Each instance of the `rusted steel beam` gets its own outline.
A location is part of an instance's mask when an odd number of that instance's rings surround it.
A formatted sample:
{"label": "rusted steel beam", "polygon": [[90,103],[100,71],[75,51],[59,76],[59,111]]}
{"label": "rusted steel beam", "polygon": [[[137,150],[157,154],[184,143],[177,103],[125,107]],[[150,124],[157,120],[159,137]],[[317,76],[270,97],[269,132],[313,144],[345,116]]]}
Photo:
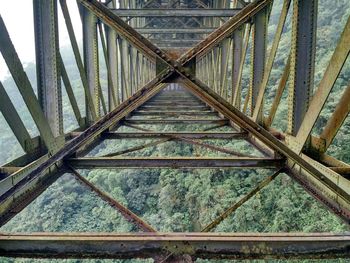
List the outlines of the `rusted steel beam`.
{"label": "rusted steel beam", "polygon": [[230,99],[231,103],[233,103],[235,91],[236,86],[237,86],[239,79],[239,70],[241,62],[243,50],[243,45],[244,27],[241,27],[234,32],[231,38],[232,38],[232,47],[230,51],[232,55],[231,66],[231,92]]}
{"label": "rusted steel beam", "polygon": [[162,92],[153,98],[153,100],[170,100],[174,99],[182,101],[185,100],[191,99],[195,99],[199,100],[196,97],[191,94],[188,94],[184,91],[162,91]]}
{"label": "rusted steel beam", "polygon": [[213,259],[271,259],[350,258],[350,235],[346,234],[320,233],[311,233],[307,234],[299,233],[210,233],[133,233],[126,234],[122,233],[22,233],[16,234],[2,233],[0,237],[0,255],[9,257],[76,258],[118,258],[122,259],[133,258],[149,258],[156,254],[164,252],[180,255],[187,254],[194,258]]}
{"label": "rusted steel beam", "polygon": [[161,144],[171,140],[171,138],[167,138],[163,139],[148,143],[133,147],[123,150],[122,150],[108,154],[101,156],[104,157],[112,157],[120,155],[137,151],[141,150]]}
{"label": "rusted steel beam", "polygon": [[157,116],[166,117],[184,115],[194,116],[198,115],[205,116],[217,116],[217,113],[216,113],[212,111],[194,111],[190,112],[180,111],[148,111],[142,110],[144,111],[137,111],[133,113],[132,112],[132,116]]}
{"label": "rusted steel beam", "polygon": [[196,139],[242,139],[247,138],[248,134],[244,132],[141,132],[107,132],[102,134],[102,139],[127,139],[134,138],[132,139],[158,138],[162,138],[174,136],[178,136],[183,138]]}
{"label": "rusted steel beam", "polygon": [[[179,103],[196,102],[201,102],[201,101],[195,98],[190,97],[186,98],[176,98],[178,97],[170,98],[165,98],[155,97],[154,99],[150,100],[150,102],[154,101],[159,102],[166,102],[173,101]],[[174,96],[176,96],[175,94]]]}
{"label": "rusted steel beam", "polygon": [[[288,94],[288,124],[287,133],[296,137],[309,106],[310,100],[313,95],[315,59],[316,47],[317,15],[318,1],[314,0],[305,1],[300,0],[294,0],[293,5],[292,28],[290,75]],[[307,122],[308,127],[313,123]]]}
{"label": "rusted steel beam", "polygon": [[202,110],[206,110],[211,109],[207,106],[188,106],[176,105],[176,107],[172,105],[166,106],[148,105],[144,105],[140,106],[139,110],[144,110],[148,109],[152,110],[169,111],[176,109],[177,111],[181,110],[186,111],[193,111]]}
{"label": "rusted steel beam", "polygon": [[211,27],[203,28],[194,28],[196,27],[190,28],[149,28],[143,27],[145,28],[135,28],[135,30],[139,32],[141,34],[208,34],[212,32],[216,29],[215,27],[209,28]]}
{"label": "rusted steel beam", "polygon": [[[159,102],[161,103],[154,102],[150,102],[146,104],[141,107],[151,108],[155,109],[158,108],[162,109],[168,107],[172,107],[172,111],[177,110],[177,106],[178,107],[181,109],[185,108],[186,109],[192,109],[192,111],[205,110],[209,110],[209,109],[205,104],[201,103],[183,103],[183,104],[175,102],[173,103],[165,103]],[[162,112],[165,110],[161,110]]]}
{"label": "rusted steel beam", "polygon": [[257,157],[252,158],[242,157],[199,157],[166,157],[160,158],[144,157],[124,158],[126,157],[119,158],[97,157],[85,157],[81,158],[71,158],[66,160],[66,162],[76,168],[83,169],[97,169],[120,168],[187,168],[237,168],[241,167],[248,168],[274,168],[283,166],[285,163],[284,159],[259,158]]}
{"label": "rusted steel beam", "polygon": [[219,120],[203,119],[127,119],[126,118],[125,123],[130,124],[148,124],[152,125],[161,124],[228,124],[228,120],[218,119]]}
{"label": "rusted steel beam", "polygon": [[[253,23],[252,28],[252,37],[251,60],[251,70],[250,83],[249,90],[250,88],[249,96],[250,112],[250,116],[253,116],[253,112],[256,106],[256,104],[260,86],[261,86],[265,69],[266,50],[267,44],[267,31],[269,11],[267,6],[252,18]],[[261,123],[262,115],[261,113],[256,121]]]}
{"label": "rusted steel beam", "polygon": [[146,104],[152,106],[152,105],[157,106],[167,106],[171,105],[188,106],[204,106],[206,105],[202,102],[198,101],[199,102],[195,101],[177,102],[176,100],[172,101],[171,100],[167,101],[151,101]]}
{"label": "rusted steel beam", "polygon": [[35,43],[36,65],[38,98],[40,105],[52,131],[54,138],[63,135],[63,122],[62,99],[62,92],[60,76],[60,64],[58,60],[59,52],[58,20],[57,9],[57,1],[33,0],[33,7],[34,29]]}
{"label": "rusted steel beam", "polygon": [[231,17],[237,14],[241,9],[239,8],[232,8],[228,9],[218,8],[203,9],[193,8],[156,8],[158,9],[153,8],[149,8],[145,9],[143,8],[141,9],[110,9],[114,14],[120,17],[164,17],[169,18],[178,17],[182,18],[183,17]]}
{"label": "rusted steel beam", "polygon": [[[190,100],[191,101],[200,101],[200,100],[193,96],[188,95],[188,96],[178,94],[179,92],[174,93],[168,92],[171,94],[167,95],[160,95],[156,96],[151,100],[149,101],[167,101],[172,100],[181,102],[185,102]],[[182,91],[181,93],[183,93]]]}
{"label": "rusted steel beam", "polygon": [[145,222],[135,214],[126,207],[98,188],[93,184],[86,179],[77,171],[73,168],[72,167],[68,167],[70,172],[71,172],[78,181],[88,188],[115,209],[120,212],[127,221],[135,225],[141,230],[147,232],[156,232],[156,230],[147,223]]}

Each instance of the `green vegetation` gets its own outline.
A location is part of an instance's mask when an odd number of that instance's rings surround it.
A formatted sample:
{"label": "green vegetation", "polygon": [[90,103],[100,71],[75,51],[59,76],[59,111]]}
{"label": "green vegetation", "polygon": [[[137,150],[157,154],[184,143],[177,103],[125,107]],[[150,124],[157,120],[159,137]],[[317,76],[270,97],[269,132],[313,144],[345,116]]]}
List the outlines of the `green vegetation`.
{"label": "green vegetation", "polygon": [[[80,170],[82,175],[141,217],[159,231],[199,231],[227,208],[253,188],[262,180],[274,172],[270,170],[259,170],[239,169],[235,170],[213,169],[174,170],[170,169],[122,169],[120,170]],[[215,231],[222,232],[328,232],[342,232],[350,230],[346,225],[308,194],[287,175],[281,174],[268,186],[218,226]],[[52,185],[31,204],[4,226],[0,231],[21,232],[39,231],[114,232],[140,231],[127,222],[120,214],[75,180],[71,174],[65,174]],[[317,53],[316,57],[315,88],[319,82],[350,12],[350,2],[346,0],[320,0],[319,5]],[[127,156],[153,156],[158,153],[164,156],[219,156],[226,155],[182,142],[171,141],[130,154]],[[271,102],[289,52],[291,24],[289,15],[266,96],[267,103]],[[0,164],[4,163],[23,154],[11,131],[0,113]],[[348,61],[336,84],[313,133],[319,134],[321,128],[326,122],[350,79],[350,66]],[[350,120],[348,117],[328,153],[346,162],[350,163],[350,133]],[[36,136],[38,132],[13,81],[9,78],[3,83],[31,135]],[[90,152],[90,156],[99,156],[135,146],[146,142],[141,140],[109,140],[102,143]],[[77,70],[70,50],[64,49],[62,54],[82,112],[84,112],[83,93]],[[209,143],[250,154],[259,154],[252,146],[241,140],[235,141],[206,141]],[[286,127],[287,105],[287,92],[285,93],[273,126],[284,131]],[[67,96],[64,93],[65,132],[77,127]],[[157,131],[182,130],[199,130],[204,128],[199,126],[175,125],[177,126],[143,126]],[[282,4],[281,0],[275,2],[270,21],[270,28],[269,40],[274,32]],[[35,88],[35,66],[31,64],[25,69]],[[0,262],[54,262],[49,260],[2,259]],[[117,260],[57,260],[57,262],[121,262]],[[242,86],[247,87],[249,82],[246,77]],[[347,262],[342,260],[326,261],[327,262]],[[121,127],[124,132],[132,128]],[[101,86],[106,87],[104,78]]]}

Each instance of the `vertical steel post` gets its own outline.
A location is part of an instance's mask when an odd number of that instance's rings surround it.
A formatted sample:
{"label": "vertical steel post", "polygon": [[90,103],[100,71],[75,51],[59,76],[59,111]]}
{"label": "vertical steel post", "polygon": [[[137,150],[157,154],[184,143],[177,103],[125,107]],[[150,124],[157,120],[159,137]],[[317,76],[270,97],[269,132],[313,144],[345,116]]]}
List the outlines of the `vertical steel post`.
{"label": "vertical steel post", "polygon": [[123,41],[124,62],[124,66],[126,81],[126,94],[127,94],[126,98],[130,97],[131,93],[131,84],[130,67],[130,45],[128,41]]}
{"label": "vertical steel post", "polygon": [[[231,103],[233,103],[234,93],[235,95],[235,89],[239,87],[238,86],[240,76],[240,67],[242,59],[243,43],[243,28],[239,29],[233,33],[232,39],[233,43],[232,47],[233,57],[232,55],[231,82],[231,86],[232,84],[231,93]],[[235,107],[239,107],[240,101],[241,100],[236,100],[237,103],[236,103]]]}
{"label": "vertical steel post", "polygon": [[258,94],[263,78],[265,65],[266,49],[267,24],[268,20],[268,8],[265,8],[259,12],[253,19],[252,36],[252,48],[251,53],[252,51],[251,64],[252,70],[251,70],[250,95],[251,115],[252,115],[255,107]]}
{"label": "vertical steel post", "polygon": [[211,74],[210,65],[210,54],[212,53],[208,53],[206,56],[206,81],[207,86],[209,86],[210,82],[210,72]]}
{"label": "vertical steel post", "polygon": [[119,36],[118,41],[120,56],[120,65],[121,69],[122,91],[122,98],[123,102],[127,97],[128,99],[128,94],[127,90],[128,88],[127,71],[125,59],[126,61],[126,59],[124,50],[127,43],[126,44],[126,40],[125,40],[120,37]]}
{"label": "vertical steel post", "polygon": [[135,61],[136,67],[136,86],[135,91],[137,91],[139,89],[141,81],[140,63],[140,57],[141,55],[137,49],[136,52],[136,57]]}
{"label": "vertical steel post", "polygon": [[57,8],[57,0],[34,0],[33,3],[35,40],[36,56],[37,78],[38,96],[40,104],[51,128],[53,135],[57,137],[63,134],[62,94],[60,78],[59,51],[58,23]]}
{"label": "vertical steel post", "polygon": [[[112,111],[119,103],[118,85],[117,66],[117,36],[115,31],[111,28],[107,26],[105,28],[106,32],[107,44],[108,62],[110,73],[111,78],[108,79],[108,95],[109,107],[109,111]],[[108,7],[115,8],[115,1],[113,1],[108,4]],[[115,104],[113,98],[113,97],[115,96],[116,100]]]}
{"label": "vertical steel post", "polygon": [[225,39],[222,43],[222,45],[220,57],[220,80],[220,96],[222,96],[223,97],[227,88],[227,86],[223,84],[225,84],[225,79],[226,77],[224,73],[227,69],[228,63],[227,65],[229,51],[230,41],[229,39]]}
{"label": "vertical steel post", "polygon": [[306,1],[300,0],[295,0],[293,3],[293,16],[292,33],[291,60],[290,73],[289,92],[288,125],[288,133],[296,136],[309,105],[310,98],[312,94],[314,79],[314,68],[316,36],[317,16],[317,12],[318,0],[310,0]]}
{"label": "vertical steel post", "polygon": [[[232,38],[233,43],[232,46],[232,52],[233,52],[231,68],[231,104],[233,104],[234,99],[235,89],[238,88],[240,75],[240,68],[242,57],[243,45],[243,41],[244,25],[237,30],[233,33]],[[242,8],[242,4],[238,1],[236,1],[235,6],[236,4],[236,8]],[[240,100],[236,100],[236,104],[232,106],[234,106],[239,108],[240,102]]]}
{"label": "vertical steel post", "polygon": [[128,71],[129,75],[128,77],[130,81],[129,82],[129,96],[131,96],[134,92],[135,87],[134,86],[135,79],[134,64],[134,48],[130,45],[129,44],[127,48],[128,66]]}
{"label": "vertical steel post", "polygon": [[124,93],[125,87],[125,75],[123,61],[122,42],[123,42],[122,38],[118,35],[117,37],[118,51],[118,63],[119,69],[118,73],[120,74],[119,82],[120,88],[120,102],[123,102],[125,99],[125,91]]}
{"label": "vertical steel post", "polygon": [[[98,59],[98,51],[97,28],[97,18],[87,9],[83,8],[83,41],[84,61],[84,65],[88,82],[88,87],[93,100],[93,102],[96,108],[97,117],[101,116],[100,115],[100,111],[99,82]],[[94,121],[90,112],[90,108],[86,107],[86,114],[88,122]]]}

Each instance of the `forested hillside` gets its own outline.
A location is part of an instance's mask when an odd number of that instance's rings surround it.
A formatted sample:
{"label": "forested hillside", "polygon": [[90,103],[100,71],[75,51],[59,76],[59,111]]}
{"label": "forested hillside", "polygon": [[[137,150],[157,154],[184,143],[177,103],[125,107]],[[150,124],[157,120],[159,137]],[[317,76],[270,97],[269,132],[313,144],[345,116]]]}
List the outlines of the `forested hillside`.
{"label": "forested hillside", "polygon": [[[226,169],[194,169],[190,170],[158,169],[121,169],[117,170],[79,170],[90,181],[141,217],[159,231],[199,231],[227,208],[253,188],[267,176],[273,174],[272,170]],[[31,204],[4,226],[0,230],[14,232],[34,231],[119,232],[139,231],[106,203],[77,182],[71,174],[65,174],[52,185]],[[236,232],[291,232],[295,231],[310,232],[340,232],[349,231],[349,227],[309,195],[287,175],[281,174],[268,186],[218,226],[215,231]],[[315,80],[316,89],[334,49],[341,32],[350,13],[350,0],[319,0],[319,7]],[[168,142],[128,155],[139,156],[152,156],[160,152],[165,156],[219,156],[219,153],[182,142]],[[290,10],[283,36],[274,66],[266,98],[267,103],[271,102],[290,49],[291,21]],[[316,135],[329,117],[342,93],[350,82],[350,64],[348,59],[314,131]],[[23,153],[0,113],[0,148],[5,150],[0,150],[0,165],[17,157]],[[350,163],[350,119],[349,116],[328,153],[337,158]],[[38,132],[13,81],[9,78],[3,83],[11,98],[32,136],[36,136]],[[97,146],[89,155],[99,156],[144,143],[144,140],[108,140]],[[80,102],[83,101],[83,93],[80,80],[70,48],[62,48],[62,54],[76,95]],[[286,127],[287,115],[287,88],[273,126],[284,131]],[[70,131],[77,127],[67,96],[64,94],[65,131]],[[243,141],[227,141],[223,140],[215,143],[227,148],[252,153],[252,146]],[[269,27],[269,44],[273,36],[283,1],[276,0],[271,15]],[[192,131],[204,129],[198,126],[178,125],[174,127],[153,125],[146,127],[158,131],[173,129],[184,131]],[[51,260],[0,259],[0,262],[56,262]],[[26,70],[35,88],[35,65],[28,64]],[[121,262],[116,260],[56,260],[60,262]],[[249,86],[247,65],[242,86]],[[106,74],[102,74],[101,86],[106,87]],[[327,260],[321,262],[349,262],[345,260]],[[78,103],[83,113],[85,107],[84,103]],[[123,131],[133,130],[122,126]],[[278,260],[270,262],[283,262]]]}

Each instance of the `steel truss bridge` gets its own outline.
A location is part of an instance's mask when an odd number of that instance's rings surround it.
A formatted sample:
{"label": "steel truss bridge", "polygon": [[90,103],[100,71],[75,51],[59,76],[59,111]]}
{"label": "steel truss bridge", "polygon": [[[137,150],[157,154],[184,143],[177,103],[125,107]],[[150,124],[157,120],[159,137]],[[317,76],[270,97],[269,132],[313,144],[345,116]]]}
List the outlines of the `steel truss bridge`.
{"label": "steel truss bridge", "polygon": [[[326,152],[350,110],[350,87],[347,87],[318,138],[310,134],[348,56],[350,47],[350,20],[348,19],[320,83],[312,96],[315,52],[317,0],[284,0],[271,49],[267,55],[267,25],[273,0],[258,0],[251,2],[217,0],[148,0],[114,1],[78,0],[83,30],[83,53],[80,53],[66,0],[33,0],[38,98],[35,94],[11,40],[4,21],[0,16],[0,51],[31,115],[41,135],[32,139],[4,88],[0,82],[0,111],[26,154],[0,167],[0,224],[3,225],[23,209],[64,173],[70,173],[139,228],[141,233],[0,233],[0,256],[16,257],[69,258],[152,258],[157,262],[175,261],[190,262],[198,258],[239,259],[300,258],[342,258],[350,256],[350,234],[317,233],[214,233],[210,231],[272,181],[281,173],[286,173],[321,203],[349,224],[350,217],[350,165],[329,156]],[[241,167],[274,169],[274,173],[264,179],[244,197],[232,205],[199,233],[158,233],[155,228],[83,177],[77,169],[126,168],[223,168],[232,169]],[[227,154],[231,157],[121,157],[123,153],[132,152],[171,140],[182,141]],[[288,12],[292,8],[292,34],[290,53],[271,106],[264,104],[264,97]],[[58,15],[59,7],[62,11],[86,98],[76,98],[59,50]],[[85,155],[103,140],[156,138],[155,142],[99,157],[89,157]],[[253,145],[262,155],[256,156],[205,143],[202,139],[244,139]],[[63,129],[62,94],[61,79],[79,125],[79,130],[64,134]],[[288,86],[288,128],[286,133],[270,128],[286,86]],[[210,127],[197,132],[177,131],[160,131],[143,128],[141,124],[155,124],[164,125],[177,124],[204,124]],[[242,101],[242,71],[249,44],[251,47],[251,70],[249,91]],[[104,98],[99,77],[99,40],[105,57],[108,80],[108,97]],[[132,127],[136,132],[122,132],[117,129],[122,126]],[[223,132],[215,129],[224,126],[231,127],[233,131]],[[85,99],[86,111],[82,113],[78,106]]]}

